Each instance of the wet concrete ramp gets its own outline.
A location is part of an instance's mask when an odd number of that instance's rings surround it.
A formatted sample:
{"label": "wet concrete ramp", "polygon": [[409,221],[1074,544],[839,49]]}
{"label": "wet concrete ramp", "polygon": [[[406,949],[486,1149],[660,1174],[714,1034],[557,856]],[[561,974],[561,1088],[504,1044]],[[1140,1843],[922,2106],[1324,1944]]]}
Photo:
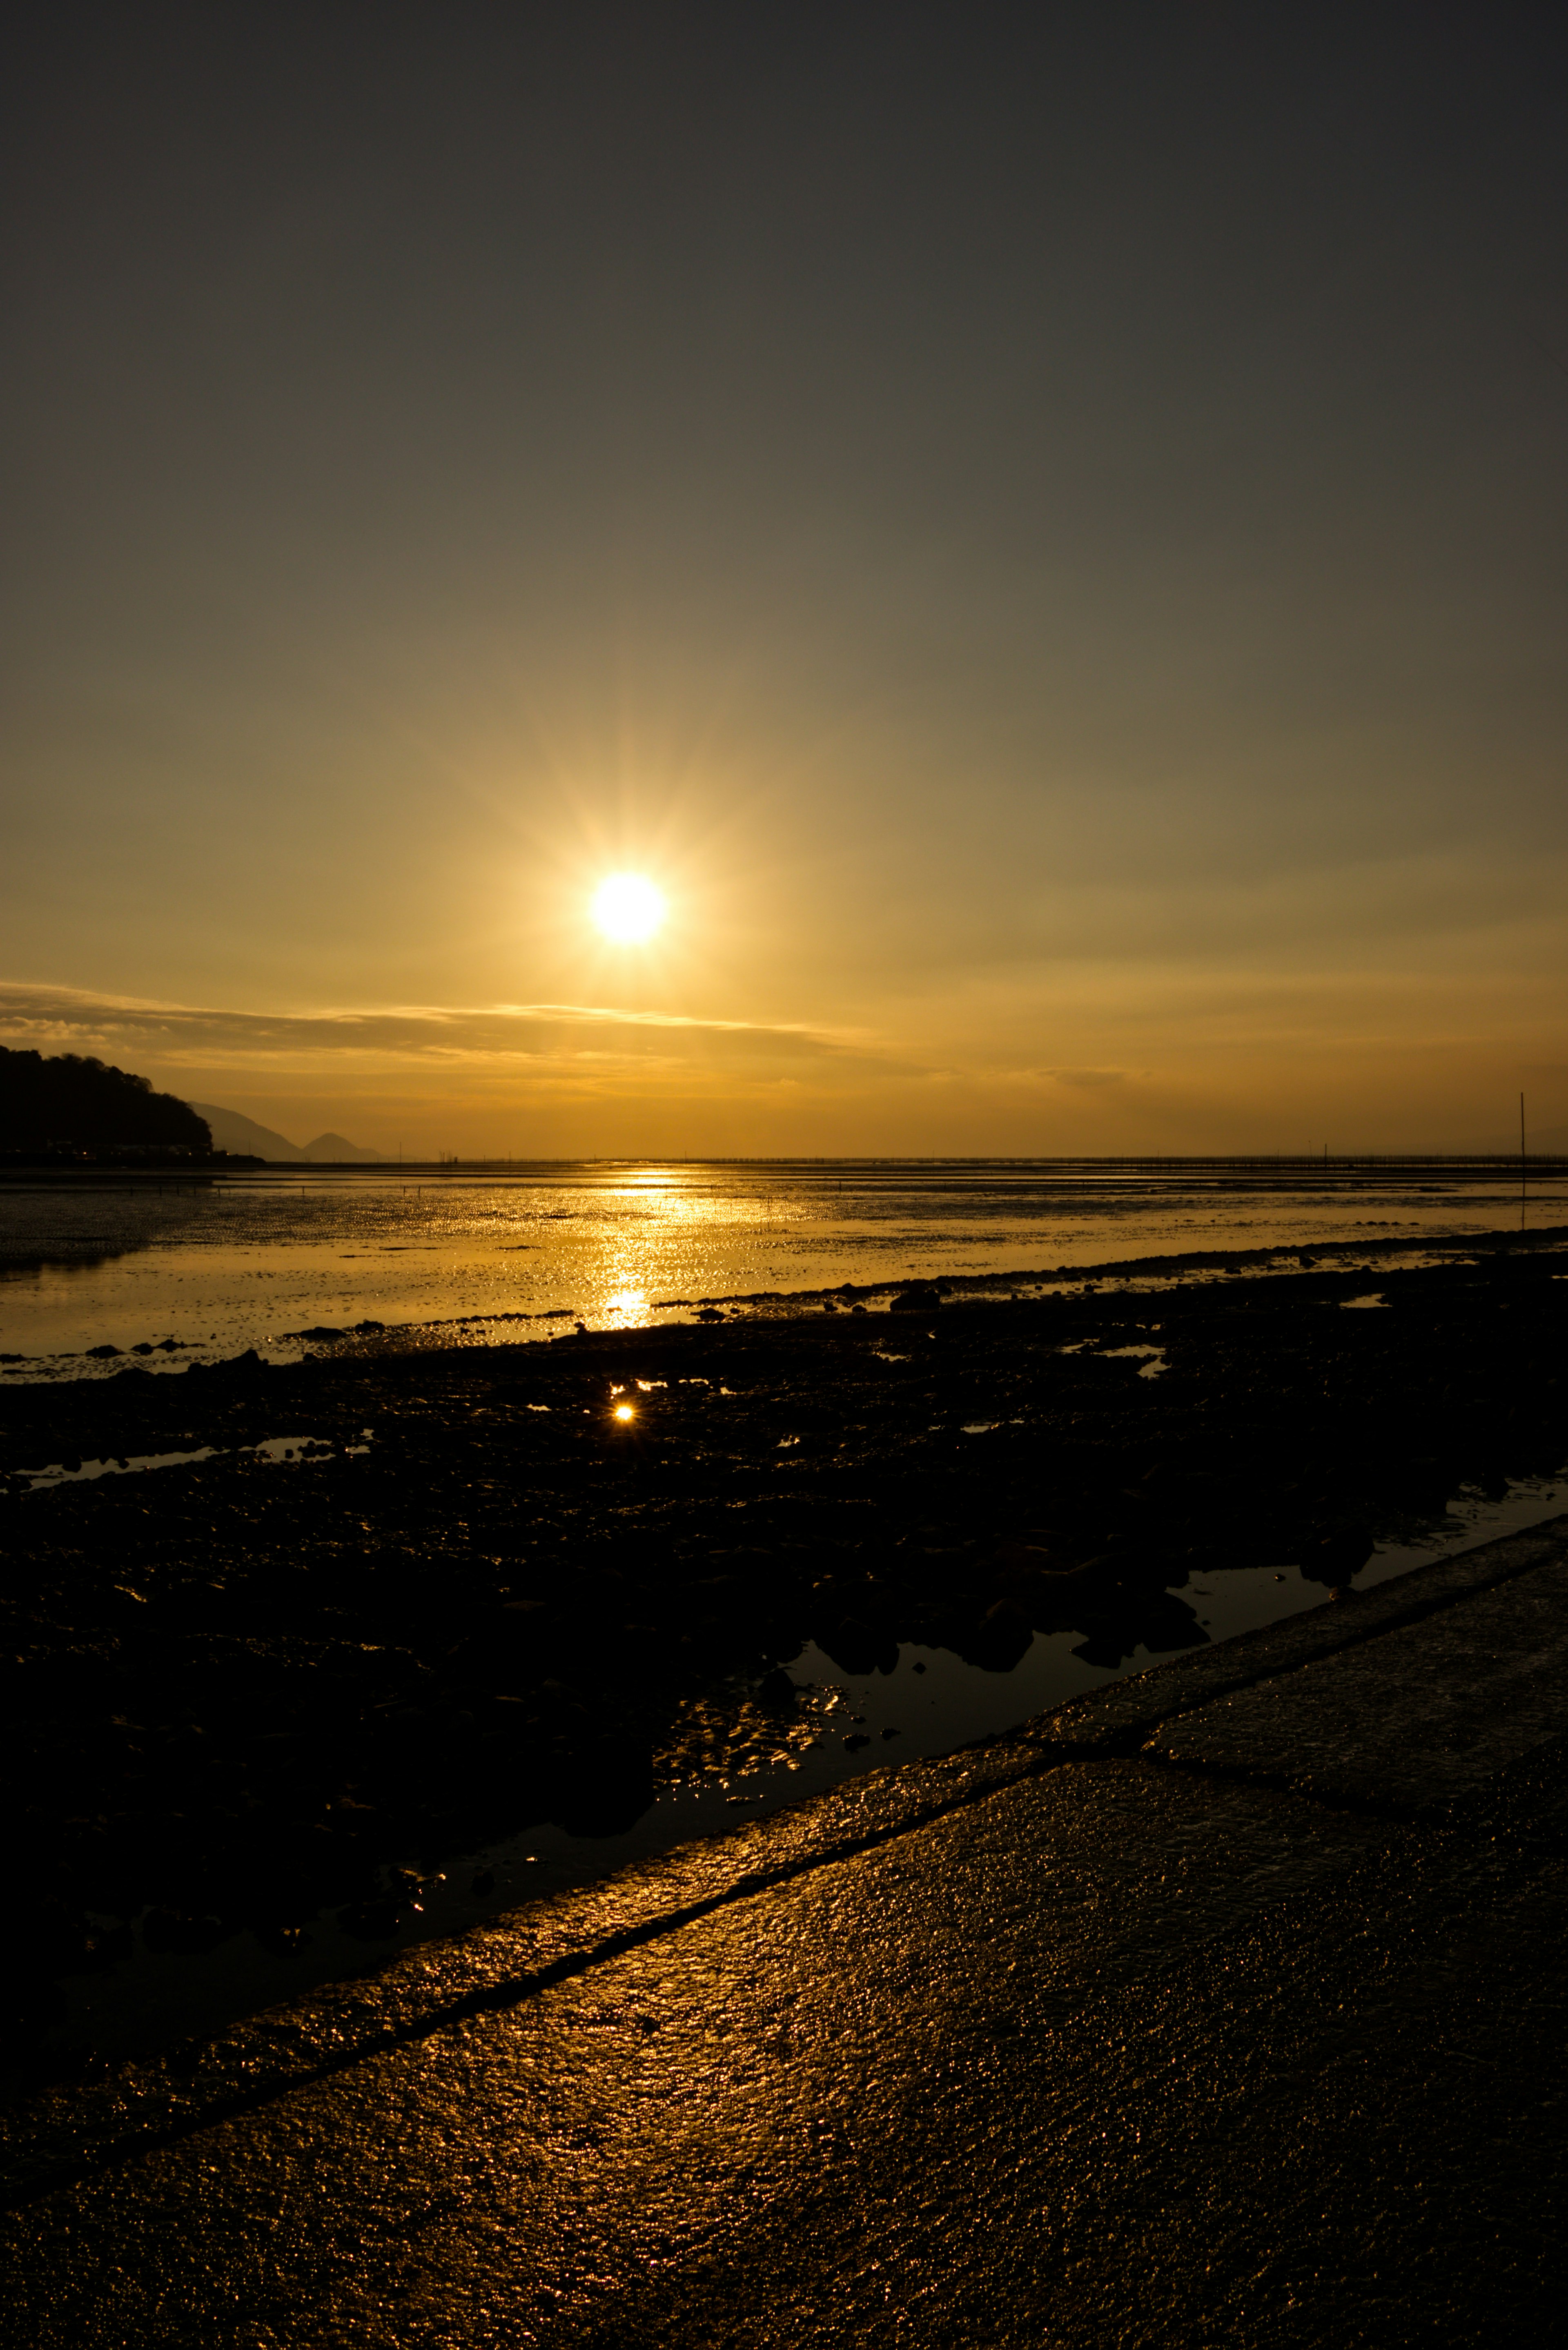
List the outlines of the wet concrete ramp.
{"label": "wet concrete ramp", "polygon": [[680,2345],[1497,2342],[1551,2336],[1561,2296],[1553,2266],[1567,2142],[1568,1869],[1562,1854],[1568,1519],[1064,1708],[1008,1743],[878,1776],[317,1996],[228,2035],[182,2073],[142,2065],[11,2116],[4,2244],[6,2338],[33,2345]]}

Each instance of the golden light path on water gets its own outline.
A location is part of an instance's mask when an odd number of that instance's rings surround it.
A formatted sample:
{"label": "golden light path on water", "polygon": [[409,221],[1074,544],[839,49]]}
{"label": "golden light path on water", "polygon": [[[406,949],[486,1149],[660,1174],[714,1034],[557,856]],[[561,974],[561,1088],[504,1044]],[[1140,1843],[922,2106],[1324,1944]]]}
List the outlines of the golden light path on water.
{"label": "golden light path on water", "polygon": [[[32,1358],[173,1339],[206,1356],[254,1347],[286,1357],[290,1333],[322,1326],[462,1323],[452,1335],[473,1341],[545,1337],[576,1324],[620,1328],[689,1317],[705,1300],[944,1276],[972,1277],[1203,1250],[1310,1247],[1314,1242],[1384,1242],[1519,1227],[1520,1194],[1501,1181],[1322,1189],[1075,1179],[1017,1162],[718,1165],[647,1162],[401,1177],[384,1168],[333,1173],[278,1170],[204,1183],[15,1180],[0,1185],[0,1353]],[[1561,1180],[1533,1189],[1523,1212],[1533,1226],[1568,1220],[1568,1189]]]}

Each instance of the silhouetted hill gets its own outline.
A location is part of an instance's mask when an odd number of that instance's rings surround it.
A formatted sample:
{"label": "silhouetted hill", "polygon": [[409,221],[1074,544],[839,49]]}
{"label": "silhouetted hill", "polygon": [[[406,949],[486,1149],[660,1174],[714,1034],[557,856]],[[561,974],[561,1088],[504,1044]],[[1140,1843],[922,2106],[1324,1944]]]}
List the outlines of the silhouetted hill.
{"label": "silhouetted hill", "polygon": [[379,1151],[356,1145],[328,1130],[304,1146],[303,1155],[306,1159],[318,1162],[369,1161],[381,1162],[387,1155]]}
{"label": "silhouetted hill", "polygon": [[207,1154],[213,1147],[208,1124],[190,1105],[170,1094],[156,1092],[147,1077],[123,1071],[95,1057],[67,1054],[46,1058],[35,1050],[0,1048],[0,1151],[24,1152],[60,1148],[90,1150],[138,1148],[179,1149]]}
{"label": "silhouetted hill", "polygon": [[386,1154],[354,1144],[330,1131],[302,1146],[237,1112],[213,1105],[190,1105],[210,1126],[216,1146],[231,1151],[253,1154],[274,1161],[379,1161]]}
{"label": "silhouetted hill", "polygon": [[215,1106],[192,1103],[188,1106],[206,1121],[213,1134],[215,1146],[233,1152],[241,1152],[270,1160],[300,1160],[306,1156],[302,1149],[280,1134],[236,1112]]}

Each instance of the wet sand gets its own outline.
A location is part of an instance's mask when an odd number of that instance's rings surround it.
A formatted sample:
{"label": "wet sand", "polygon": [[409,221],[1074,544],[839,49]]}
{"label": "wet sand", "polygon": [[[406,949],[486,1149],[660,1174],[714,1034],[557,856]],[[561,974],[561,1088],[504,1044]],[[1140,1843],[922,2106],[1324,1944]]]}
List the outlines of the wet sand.
{"label": "wet sand", "polygon": [[[1568,1455],[1568,1232],[1507,1244],[1469,1242],[1436,1264],[1317,1263],[1286,1274],[1239,1254],[1128,1265],[995,1299],[962,1286],[765,1303],[701,1324],[484,1347],[321,1337],[312,1358],[284,1367],[257,1359],[10,1391],[4,1436],[7,1713],[23,2020],[36,2034],[68,1971],[115,1965],[139,1917],[149,1946],[199,1950],[244,1925],[280,1948],[333,1903],[373,1942],[417,1890],[387,1876],[545,1820],[593,1832],[634,1819],[669,1769],[741,1772],[829,1733],[787,1670],[808,1640],[850,1674],[914,1641],[1002,1669],[1040,1636],[1072,1630],[1092,1658],[1202,1645],[1191,1580],[1272,1560],[1347,1590],[1376,1541],[1429,1525],[1458,1485],[1559,1471]],[[188,1465],[27,1490],[39,1468],[206,1451]],[[305,1451],[288,1469],[246,1447]]]}

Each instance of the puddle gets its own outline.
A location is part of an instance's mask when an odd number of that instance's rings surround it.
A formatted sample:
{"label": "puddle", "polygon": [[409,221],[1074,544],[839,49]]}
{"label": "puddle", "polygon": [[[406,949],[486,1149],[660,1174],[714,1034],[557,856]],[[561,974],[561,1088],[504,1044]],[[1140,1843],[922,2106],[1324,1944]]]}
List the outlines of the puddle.
{"label": "puddle", "polygon": [[38,1491],[71,1482],[89,1482],[103,1476],[135,1472],[161,1468],[184,1466],[216,1457],[214,1447],[203,1447],[194,1451],[92,1460],[67,1464],[56,1462],[37,1471],[18,1472],[27,1480],[26,1491]]}
{"label": "puddle", "polygon": [[1124,1346],[1102,1350],[1105,1358],[1144,1358],[1143,1366],[1138,1374],[1139,1378],[1151,1378],[1162,1375],[1168,1367],[1165,1348],[1154,1345],[1140,1344]]}
{"label": "puddle", "polygon": [[[129,1474],[173,1467],[182,1467],[229,1455],[226,1450],[208,1446],[191,1451],[55,1463],[36,1471],[16,1472],[27,1481],[25,1491],[47,1490],[72,1482],[89,1482],[105,1476]],[[364,1430],[359,1441],[344,1447],[327,1440],[301,1436],[269,1438],[251,1446],[238,1448],[236,1458],[247,1453],[269,1461],[315,1465],[339,1457],[359,1457],[370,1452],[371,1430]]]}

